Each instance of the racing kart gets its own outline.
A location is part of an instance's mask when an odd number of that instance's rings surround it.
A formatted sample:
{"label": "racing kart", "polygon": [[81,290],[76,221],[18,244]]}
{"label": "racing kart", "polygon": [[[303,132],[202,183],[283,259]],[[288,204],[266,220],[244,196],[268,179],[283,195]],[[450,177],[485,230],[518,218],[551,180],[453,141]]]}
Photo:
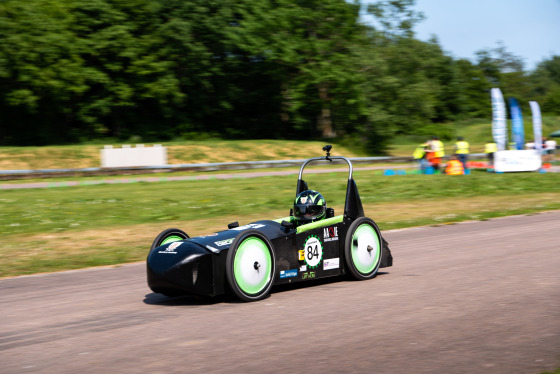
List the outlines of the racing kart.
{"label": "racing kart", "polygon": [[296,189],[296,196],[309,189],[302,177],[305,168],[309,163],[340,161],[347,162],[349,169],[344,213],[335,217],[333,209],[328,207],[326,217],[318,221],[300,225],[290,210],[290,216],[272,220],[262,220],[240,226],[237,222],[230,223],[227,230],[191,238],[184,231],[174,228],[164,230],[154,240],[147,258],[147,282],[152,291],[172,297],[184,295],[216,296],[231,292],[244,301],[254,301],[266,298],[273,285],[300,282],[350,273],[355,279],[362,280],[374,278],[379,268],[392,266],[392,256],[387,243],[382,237],[380,230],[371,218],[365,217],[357,186],[352,176],[353,169],[351,161],[347,157],[330,156],[331,145],[323,148],[327,156],[307,159],[301,166]]}

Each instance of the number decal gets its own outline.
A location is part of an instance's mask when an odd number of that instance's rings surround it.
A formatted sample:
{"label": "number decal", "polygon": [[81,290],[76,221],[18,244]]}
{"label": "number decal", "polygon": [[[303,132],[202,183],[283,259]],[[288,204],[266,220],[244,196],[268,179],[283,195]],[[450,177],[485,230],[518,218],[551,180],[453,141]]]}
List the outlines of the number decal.
{"label": "number decal", "polygon": [[304,255],[305,261],[309,268],[316,268],[322,260],[323,256],[323,247],[321,242],[317,236],[311,234],[307,239],[304,245],[304,251],[305,251]]}
{"label": "number decal", "polygon": [[316,243],[315,247],[309,246],[307,248],[307,257],[309,261],[313,261],[314,256],[315,257],[319,257],[318,246]]}

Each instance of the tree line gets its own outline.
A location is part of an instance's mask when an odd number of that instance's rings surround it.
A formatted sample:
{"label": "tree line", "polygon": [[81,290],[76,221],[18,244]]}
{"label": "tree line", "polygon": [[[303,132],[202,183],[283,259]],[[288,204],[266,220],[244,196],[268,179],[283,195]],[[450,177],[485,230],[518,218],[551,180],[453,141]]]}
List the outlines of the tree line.
{"label": "tree line", "polygon": [[382,151],[387,141],[397,134],[450,136],[445,123],[459,119],[491,116],[489,88],[500,87],[505,96],[515,96],[528,109],[527,100],[540,101],[542,112],[560,114],[560,55],[543,60],[534,71],[526,72],[522,60],[508,52],[504,45],[478,52],[476,60],[456,59],[444,52],[436,39],[425,42],[414,37],[414,26],[424,17],[413,10],[414,0],[378,1],[365,9],[377,20],[376,26],[362,23],[360,16],[363,5],[357,1],[331,0],[5,0],[0,3],[0,145],[37,145],[78,142],[107,137],[122,139],[138,136],[147,141],[195,137],[201,134],[215,134],[225,138],[295,138],[352,137],[372,151]]}

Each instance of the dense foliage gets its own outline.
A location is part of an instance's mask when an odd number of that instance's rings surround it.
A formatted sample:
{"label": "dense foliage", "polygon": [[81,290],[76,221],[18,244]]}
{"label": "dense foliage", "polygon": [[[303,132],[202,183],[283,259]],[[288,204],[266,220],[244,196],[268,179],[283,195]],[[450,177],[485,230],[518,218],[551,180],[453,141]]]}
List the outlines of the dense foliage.
{"label": "dense foliage", "polygon": [[544,112],[560,113],[560,55],[543,61],[534,72],[524,72],[522,61],[508,53],[504,46],[479,52],[477,61],[457,60],[445,53],[436,39],[424,43],[414,37],[413,27],[423,16],[412,11],[413,0],[378,1],[367,10],[379,21],[375,27],[360,22],[361,3],[334,0],[5,0],[0,3],[0,145],[35,145],[82,141],[104,137],[127,139],[134,136],[149,140],[165,140],[208,133],[228,138],[314,138],[338,136],[354,137],[373,151],[381,151],[386,141],[397,133],[449,136],[445,123],[460,118],[489,116],[489,88],[500,87],[506,96],[516,96],[528,112],[528,100],[538,100]]}

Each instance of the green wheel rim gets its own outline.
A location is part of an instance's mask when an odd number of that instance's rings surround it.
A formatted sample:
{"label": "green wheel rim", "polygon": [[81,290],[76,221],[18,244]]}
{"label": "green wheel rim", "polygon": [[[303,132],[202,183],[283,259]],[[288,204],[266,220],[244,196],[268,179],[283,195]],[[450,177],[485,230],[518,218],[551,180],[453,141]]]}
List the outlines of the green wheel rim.
{"label": "green wheel rim", "polygon": [[[358,226],[352,237],[351,248],[351,259],[357,271],[363,274],[371,273],[376,267],[379,261],[381,250],[380,239],[375,229],[370,224],[365,223]],[[368,249],[369,246],[371,250]]]}
{"label": "green wheel rim", "polygon": [[173,235],[166,238],[164,239],[160,245],[162,245],[177,241],[179,241],[185,239],[179,236]]}
{"label": "green wheel rim", "polygon": [[235,280],[238,286],[245,294],[252,295],[257,294],[263,290],[271,280],[272,264],[272,260],[270,252],[267,245],[260,239],[255,237],[249,237],[242,242],[237,249],[234,260],[233,269]]}

